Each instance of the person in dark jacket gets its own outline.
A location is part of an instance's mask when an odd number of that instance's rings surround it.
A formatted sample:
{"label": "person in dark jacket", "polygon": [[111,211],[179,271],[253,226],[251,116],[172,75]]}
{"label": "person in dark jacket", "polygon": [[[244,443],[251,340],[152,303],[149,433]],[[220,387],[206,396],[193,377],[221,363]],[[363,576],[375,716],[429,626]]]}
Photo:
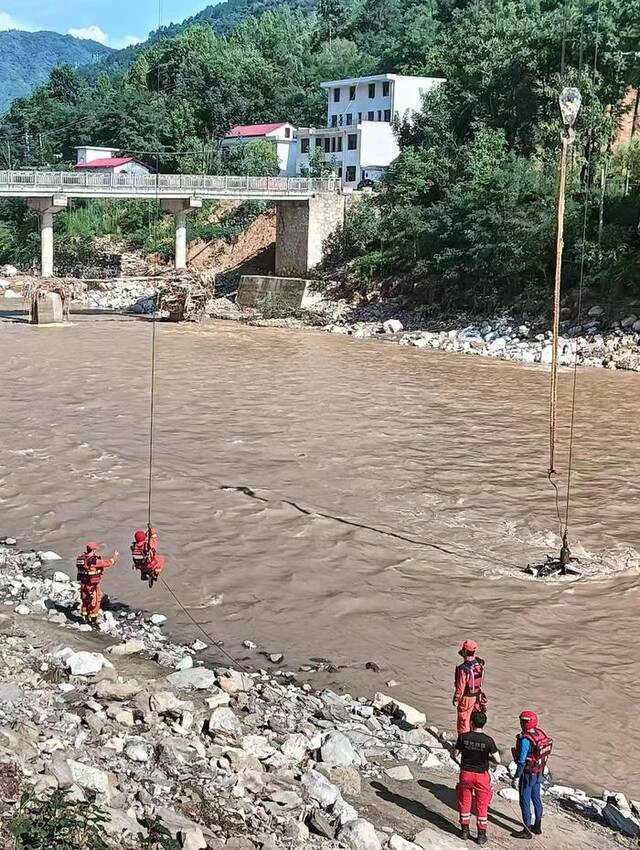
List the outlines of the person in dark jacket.
{"label": "person in dark jacket", "polygon": [[482,731],[488,719],[483,711],[474,711],[471,716],[471,731],[459,735],[454,750],[454,758],[459,754],[460,772],[457,790],[462,840],[470,839],[470,825],[474,798],[476,808],[478,836],[477,843],[481,845],[487,843],[488,810],[493,794],[489,769],[490,762],[500,764],[500,756],[494,739]]}

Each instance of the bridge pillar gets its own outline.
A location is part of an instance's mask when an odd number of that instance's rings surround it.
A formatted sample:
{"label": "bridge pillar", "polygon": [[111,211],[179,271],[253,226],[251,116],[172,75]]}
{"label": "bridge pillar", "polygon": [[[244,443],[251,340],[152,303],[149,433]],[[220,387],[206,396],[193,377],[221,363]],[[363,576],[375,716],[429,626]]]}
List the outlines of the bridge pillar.
{"label": "bridge pillar", "polygon": [[187,214],[202,207],[202,199],[196,198],[188,198],[186,199],[171,199],[161,201],[162,209],[173,214],[175,222],[175,268],[178,270],[187,268]]}
{"label": "bridge pillar", "polygon": [[275,261],[275,276],[292,277],[303,277],[322,260],[324,242],[344,223],[345,211],[345,196],[333,193],[322,193],[303,201],[281,201],[277,203]]}
{"label": "bridge pillar", "polygon": [[53,216],[66,208],[68,203],[67,197],[62,195],[55,195],[50,197],[40,198],[26,198],[27,206],[39,215],[40,229],[41,257],[41,276],[45,278],[52,277],[54,272]]}

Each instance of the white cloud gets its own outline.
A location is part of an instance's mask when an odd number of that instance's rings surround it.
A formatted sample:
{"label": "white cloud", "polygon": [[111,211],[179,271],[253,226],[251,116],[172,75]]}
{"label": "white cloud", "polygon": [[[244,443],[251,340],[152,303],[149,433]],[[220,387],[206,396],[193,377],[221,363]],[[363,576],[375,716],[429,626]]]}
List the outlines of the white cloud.
{"label": "white cloud", "polygon": [[109,39],[108,35],[97,25],[90,25],[90,26],[79,28],[71,28],[68,30],[68,34],[79,39],[92,40],[105,45],[108,43]]}
{"label": "white cloud", "polygon": [[110,39],[108,43],[112,47],[116,49],[122,49],[129,46],[142,43],[144,40],[142,37],[134,35],[126,35],[119,38]]}
{"label": "white cloud", "polygon": [[26,23],[15,18],[10,14],[6,12],[0,11],[0,31],[11,30],[33,31],[35,29],[33,26]]}
{"label": "white cloud", "polygon": [[94,24],[89,26],[69,29],[68,34],[80,39],[88,39],[117,49],[121,49],[131,45],[140,43],[145,39],[135,35],[128,35],[112,38],[97,25]]}

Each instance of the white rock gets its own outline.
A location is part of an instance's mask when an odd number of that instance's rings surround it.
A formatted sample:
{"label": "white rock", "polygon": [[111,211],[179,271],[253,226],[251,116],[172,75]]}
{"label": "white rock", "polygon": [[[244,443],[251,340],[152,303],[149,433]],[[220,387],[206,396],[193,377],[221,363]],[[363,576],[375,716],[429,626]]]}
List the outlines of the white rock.
{"label": "white rock", "polygon": [[248,640],[244,640],[246,641],[243,641],[243,646],[250,650],[254,650],[257,648],[257,644],[256,644],[252,641]]}
{"label": "white rock", "polygon": [[153,747],[148,743],[142,740],[137,741],[135,740],[129,742],[125,747],[124,753],[131,761],[144,763],[149,762],[153,754]]}
{"label": "white rock", "polygon": [[316,770],[310,769],[303,774],[301,782],[307,791],[309,797],[319,803],[321,807],[328,808],[336,802],[340,796],[338,788],[334,785]]}
{"label": "white rock", "polygon": [[220,707],[229,705],[230,701],[230,695],[218,688],[213,688],[211,695],[206,698],[205,703],[209,709],[214,709]]}
{"label": "white rock", "polygon": [[71,654],[66,660],[66,664],[72,675],[77,676],[86,676],[93,675],[101,671],[105,667],[113,667],[101,653],[84,651],[80,651]]}
{"label": "white rock", "polygon": [[186,655],[178,661],[175,666],[177,671],[189,669],[193,667],[193,657],[190,655]]}
{"label": "white rock", "polygon": [[337,816],[341,827],[350,822],[358,819],[358,813],[355,808],[348,803],[340,796],[332,808],[332,814]]}
{"label": "white rock", "polygon": [[61,556],[56,553],[52,551],[43,551],[37,553],[38,559],[42,561],[52,561],[61,560]]}
{"label": "white rock", "polygon": [[515,802],[519,801],[519,792],[515,789],[510,787],[506,787],[499,790],[498,795],[503,798]]}
{"label": "white rock", "polygon": [[231,669],[227,669],[222,676],[218,676],[218,683],[222,689],[228,693],[247,692],[251,690],[254,686],[254,681],[248,674]]}
{"label": "white rock", "polygon": [[377,692],[373,701],[374,708],[380,710],[390,708],[403,714],[406,722],[412,725],[417,726],[426,724],[426,715],[409,705],[401,702],[390,696]]}
{"label": "white rock", "polygon": [[206,850],[207,846],[208,846],[202,831],[199,827],[191,827],[191,828],[180,830],[178,833],[178,837],[182,850]]}
{"label": "white rock", "polygon": [[375,829],[371,823],[362,818],[359,818],[354,821],[348,822],[340,831],[338,838],[340,843],[351,850],[381,850],[382,846],[377,836]]}
{"label": "white rock", "polygon": [[4,297],[8,299],[20,299],[24,296],[10,288],[4,289]]}
{"label": "white rock", "polygon": [[414,843],[407,840],[395,834],[389,839],[388,846],[389,850],[420,850],[420,847]]}
{"label": "white rock", "polygon": [[64,693],[69,693],[75,690],[75,686],[72,684],[67,682],[63,682],[58,684],[58,689]]}
{"label": "white rock", "polygon": [[599,317],[603,315],[605,311],[601,306],[596,305],[591,308],[588,312],[588,317]]}
{"label": "white rock", "polygon": [[399,766],[390,768],[385,771],[385,774],[390,778],[396,781],[410,781],[414,778],[408,766],[404,765]]}
{"label": "white rock", "polygon": [[25,616],[30,614],[31,610],[28,605],[24,604],[19,604],[14,610],[14,612],[20,615]]}
{"label": "white rock", "polygon": [[111,656],[119,657],[131,655],[139,653],[145,650],[146,647],[144,641],[140,639],[133,639],[110,647],[106,650]]}
{"label": "white rock", "polygon": [[203,667],[199,667],[176,671],[167,677],[167,681],[175,687],[181,689],[189,689],[204,690],[210,688],[215,684],[216,678],[215,673]]}
{"label": "white rock", "polygon": [[211,715],[209,720],[208,727],[211,732],[219,732],[229,734],[241,734],[243,730],[242,724],[230,708],[223,706],[214,710]]}
{"label": "white rock", "polygon": [[288,736],[283,743],[281,749],[282,753],[287,759],[298,763],[304,759],[309,749],[309,741],[307,737],[301,733],[295,733]]}
{"label": "white rock", "polygon": [[18,270],[14,265],[6,264],[0,268],[0,274],[4,277],[12,277],[18,275]]}
{"label": "white rock", "polygon": [[340,765],[347,766],[353,764],[357,759],[357,755],[350,741],[342,732],[336,731],[329,734],[323,743],[320,750],[321,758],[322,762],[332,765]]}
{"label": "white rock", "polygon": [[0,542],[8,546],[15,546],[17,542],[16,538],[11,537],[7,537],[0,541]]}
{"label": "white rock", "polygon": [[549,365],[552,363],[553,355],[553,345],[548,345],[543,347],[540,356],[540,361],[542,364]]}
{"label": "white rock", "polygon": [[426,339],[421,337],[411,341],[412,347],[425,348],[430,347],[430,342]]}
{"label": "white rock", "polygon": [[250,734],[244,737],[241,744],[242,749],[252,755],[261,760],[268,758],[275,753],[275,748],[271,745],[266,737],[262,735]]}
{"label": "white rock", "polygon": [[56,571],[53,573],[52,580],[58,583],[65,584],[70,583],[71,579],[67,574],[61,571]]}
{"label": "white rock", "polygon": [[162,614],[156,613],[150,616],[150,621],[153,625],[160,626],[167,622],[167,617]]}
{"label": "white rock", "polygon": [[400,333],[403,329],[403,325],[399,320],[395,319],[388,319],[383,324],[384,332],[388,334]]}
{"label": "white rock", "polygon": [[66,764],[70,774],[71,784],[75,784],[82,788],[94,791],[98,793],[106,793],[109,787],[109,783],[108,774],[104,771],[68,758]]}
{"label": "white rock", "polygon": [[191,644],[191,648],[196,652],[200,652],[206,649],[208,645],[201,640],[197,639]]}
{"label": "white rock", "polygon": [[632,326],[632,331],[635,333],[640,333],[640,320],[637,320]]}
{"label": "white rock", "polygon": [[462,842],[454,836],[445,834],[439,829],[430,826],[424,828],[413,838],[416,845],[424,850],[465,850],[468,846],[467,842]]}

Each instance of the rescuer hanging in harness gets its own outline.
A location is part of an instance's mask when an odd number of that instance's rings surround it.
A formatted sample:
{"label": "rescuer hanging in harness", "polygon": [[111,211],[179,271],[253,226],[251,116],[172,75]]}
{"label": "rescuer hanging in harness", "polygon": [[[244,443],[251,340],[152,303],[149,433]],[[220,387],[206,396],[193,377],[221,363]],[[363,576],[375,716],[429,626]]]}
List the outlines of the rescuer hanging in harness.
{"label": "rescuer hanging in harness", "polygon": [[474,710],[484,711],[488,700],[482,690],[484,678],[485,661],[475,656],[479,645],[474,640],[466,640],[460,644],[459,654],[463,659],[463,663],[457,666],[455,672],[455,690],[452,703],[457,709],[457,731],[459,735],[471,731],[471,716]]}
{"label": "rescuer hanging in harness", "polygon": [[[519,795],[523,821],[523,830],[515,834],[514,837],[532,840],[533,836],[542,834],[543,805],[541,799],[541,784],[547,762],[552,752],[553,742],[538,725],[538,717],[535,712],[526,710],[520,714],[521,733],[516,737],[516,746],[511,750],[517,765],[515,779],[518,783]],[[536,820],[531,824],[531,807],[532,803]]]}
{"label": "rescuer hanging in harness", "polygon": [[149,527],[148,531],[138,530],[134,532],[134,540],[131,546],[131,551],[134,569],[139,569],[141,580],[148,582],[149,588],[153,586],[164,566],[164,558],[157,553],[157,543],[159,539],[157,534],[153,528]]}
{"label": "rescuer hanging in harness", "polygon": [[103,559],[99,557],[98,552],[99,548],[97,542],[88,542],[84,551],[76,558],[77,579],[80,583],[81,609],[81,614],[84,621],[92,624],[96,623],[101,606],[103,597],[100,587],[100,583],[105,570],[114,566],[119,554],[116,550],[110,559]]}

